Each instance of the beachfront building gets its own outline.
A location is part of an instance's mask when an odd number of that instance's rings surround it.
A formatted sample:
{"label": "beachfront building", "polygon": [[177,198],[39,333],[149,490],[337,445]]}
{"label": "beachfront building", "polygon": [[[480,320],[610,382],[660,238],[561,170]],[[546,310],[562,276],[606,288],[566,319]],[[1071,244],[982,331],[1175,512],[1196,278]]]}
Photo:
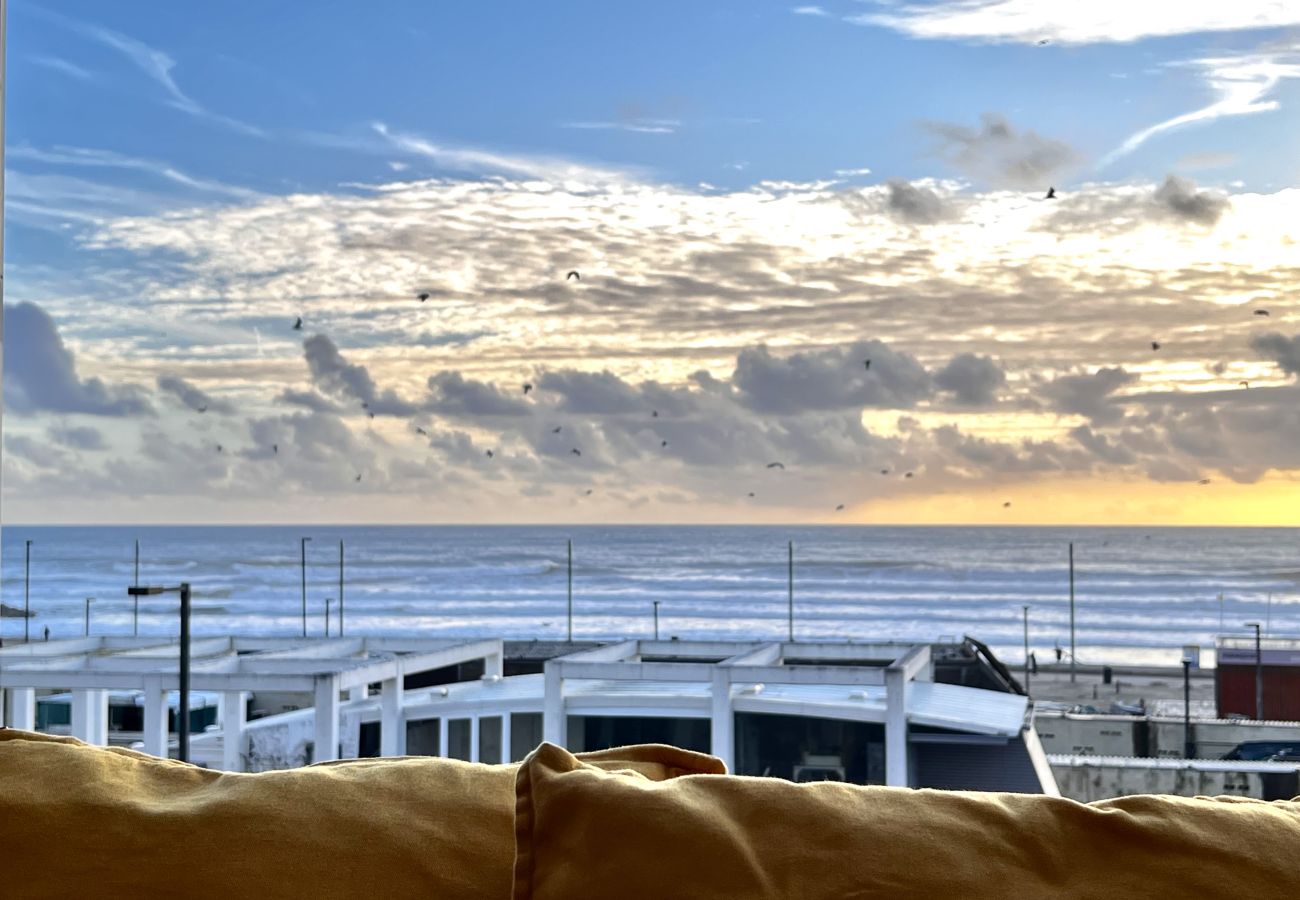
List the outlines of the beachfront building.
{"label": "beachfront building", "polygon": [[[1056,788],[1018,685],[977,641],[948,644],[657,641],[632,640],[606,644],[506,644],[500,640],[203,638],[193,642],[192,688],[219,697],[217,722],[191,740],[194,761],[233,771],[252,771],[355,756],[440,755],[490,763],[519,760],[544,739],[580,752],[640,742],[662,742],[718,755],[738,774],[925,787],[1055,793]],[[156,756],[165,753],[168,692],[176,688],[177,644],[138,638],[97,637],[0,649],[0,674],[9,724],[30,729],[36,724],[37,691],[71,693],[70,733],[94,743],[107,743],[108,691],[138,691],[143,705],[141,747]]]}

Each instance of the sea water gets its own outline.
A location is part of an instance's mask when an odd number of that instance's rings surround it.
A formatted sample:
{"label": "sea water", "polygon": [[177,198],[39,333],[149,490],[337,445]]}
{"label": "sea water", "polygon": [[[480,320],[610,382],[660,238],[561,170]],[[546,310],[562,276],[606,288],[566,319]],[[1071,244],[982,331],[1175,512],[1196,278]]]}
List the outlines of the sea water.
{"label": "sea water", "polygon": [[[1300,634],[1300,531],[1293,529],[794,526],[412,526],[3,527],[0,600],[12,607],[24,606],[26,540],[31,540],[28,628],[33,638],[79,636],[87,630],[87,596],[90,634],[176,634],[175,596],[142,598],[138,613],[125,591],[134,578],[134,541],[140,542],[140,583],[193,585],[195,635],[301,635],[303,626],[301,538],[306,537],[306,625],[309,636],[325,635],[327,599],[331,635],[339,634],[339,542],[344,544],[342,627],[346,635],[412,635],[439,637],[565,638],[568,633],[568,541],[572,541],[573,636],[578,640],[650,637],[654,629],[654,601],[659,601],[659,635],[687,639],[782,639],[788,633],[790,616],[789,541],[794,544],[793,615],[795,636],[807,640],[936,640],[970,635],[988,643],[1008,662],[1023,659],[1022,607],[1029,606],[1030,644],[1040,661],[1054,659],[1054,647],[1069,648],[1069,543],[1075,551],[1076,638],[1080,662],[1177,663],[1182,644],[1212,646],[1217,633],[1245,633],[1244,621],[1260,621],[1273,635]],[[23,619],[0,619],[4,637],[22,636]]]}

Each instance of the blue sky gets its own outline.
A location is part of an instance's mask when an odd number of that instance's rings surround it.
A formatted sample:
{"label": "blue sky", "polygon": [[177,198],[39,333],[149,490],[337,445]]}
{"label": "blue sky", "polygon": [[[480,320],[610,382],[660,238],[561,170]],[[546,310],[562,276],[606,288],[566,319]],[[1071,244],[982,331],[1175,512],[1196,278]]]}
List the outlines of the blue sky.
{"label": "blue sky", "polygon": [[[1147,506],[1080,512],[1096,519],[1170,519],[1163,485],[1225,484],[1207,511],[1249,507],[1241,493],[1300,471],[1288,432],[1263,441],[1254,431],[1289,420],[1261,402],[1292,402],[1289,285],[1300,265],[1293,233],[1300,175],[1300,8],[1266,0],[1168,5],[1044,0],[604,3],[317,2],[312,4],[13,1],[9,21],[6,298],[37,350],[6,362],[6,500],[27,517],[138,517],[121,496],[153,491],[183,515],[199,498],[211,516],[260,521],[288,503],[327,517],[418,518],[432,498],[456,520],[518,503],[515,519],[677,520],[689,504],[720,520],[817,518],[841,503],[864,518],[943,519],[955,493],[981,521],[999,496],[1027,480],[1084,496],[1155,493]],[[752,492],[718,484],[719,466],[764,467],[775,454],[800,473]],[[897,369],[834,382],[857,353],[896,354]],[[703,433],[639,418],[656,401],[717,430]],[[1052,518],[1047,487],[1016,500],[1030,521]],[[905,487],[864,475],[905,467],[928,475]],[[550,436],[571,432],[588,442],[582,461]],[[1248,435],[1249,461],[1225,444],[1224,433]],[[522,408],[514,398],[523,382],[539,385]],[[488,448],[514,467],[483,468]],[[289,484],[285,497],[267,501],[267,483]],[[1155,333],[1167,344],[1158,361],[1146,349]],[[1219,394],[1251,383],[1250,400]],[[1268,320],[1238,313],[1267,303]]]}

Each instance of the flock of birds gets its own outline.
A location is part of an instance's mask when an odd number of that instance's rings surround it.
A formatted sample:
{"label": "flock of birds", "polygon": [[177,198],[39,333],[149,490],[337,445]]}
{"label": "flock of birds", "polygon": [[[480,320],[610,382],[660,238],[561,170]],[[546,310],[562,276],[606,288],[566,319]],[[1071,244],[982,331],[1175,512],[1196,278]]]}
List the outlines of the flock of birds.
{"label": "flock of birds", "polygon": [[[566,282],[581,281],[580,271],[570,269],[564,278]],[[786,470],[785,463],[774,460],[766,465],[767,470]],[[521,391],[526,398],[536,389],[531,382],[524,382]],[[432,295],[430,291],[420,291],[414,295],[421,303],[428,301]],[[1058,198],[1057,189],[1050,185],[1043,199],[1054,200]],[[292,330],[303,331],[304,320],[300,316],[295,318]],[[375,413],[365,401],[361,405],[370,419],[375,419]],[[1151,340],[1150,346],[1153,353],[1162,350],[1161,341]],[[1268,317],[1271,313],[1266,309],[1254,309],[1253,316]],[[416,425],[413,432],[421,436],[428,437],[428,433],[423,427]],[[496,455],[493,448],[485,449],[485,457],[492,460]],[[573,447],[569,453],[575,457],[581,457],[583,452],[577,447]],[[864,370],[871,371],[872,359],[863,359]],[[206,403],[196,407],[197,413],[206,413],[209,407]],[[905,471],[903,479],[913,479],[916,474],[912,471]],[[562,432],[562,426],[557,425],[551,429],[551,433],[557,435]],[[835,512],[842,512],[847,508],[843,502],[835,506]],[[1207,485],[1212,482],[1208,477],[1198,480],[1198,485]],[[886,476],[891,475],[891,469],[882,468],[879,475]],[[660,448],[665,449],[670,445],[666,439],[661,439]],[[1249,388],[1249,381],[1243,380],[1238,383],[1241,388]],[[358,472],[353,480],[359,484],[364,476]],[[224,453],[224,446],[218,443],[216,447],[216,453]],[[659,418],[659,410],[651,410],[651,418]],[[279,450],[278,444],[272,444],[273,454],[278,455]],[[1009,500],[1002,503],[1004,509],[1010,508],[1013,504]],[[746,496],[751,499],[756,498],[756,492],[750,490]],[[583,496],[592,496],[594,489],[587,488]],[[1043,39],[1036,42],[1040,46],[1048,44],[1049,40]]]}

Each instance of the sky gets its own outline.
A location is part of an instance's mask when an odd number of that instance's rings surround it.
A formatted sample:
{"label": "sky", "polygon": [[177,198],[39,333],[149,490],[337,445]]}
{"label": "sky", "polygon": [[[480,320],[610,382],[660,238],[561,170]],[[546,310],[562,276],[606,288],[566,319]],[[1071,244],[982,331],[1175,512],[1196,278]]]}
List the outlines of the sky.
{"label": "sky", "polygon": [[3,511],[6,522],[713,522],[1294,525],[1300,493],[1300,242],[1300,4],[1259,0],[1141,4],[1111,0],[998,0],[485,4],[455,2],[178,4],[10,1],[6,92]]}

